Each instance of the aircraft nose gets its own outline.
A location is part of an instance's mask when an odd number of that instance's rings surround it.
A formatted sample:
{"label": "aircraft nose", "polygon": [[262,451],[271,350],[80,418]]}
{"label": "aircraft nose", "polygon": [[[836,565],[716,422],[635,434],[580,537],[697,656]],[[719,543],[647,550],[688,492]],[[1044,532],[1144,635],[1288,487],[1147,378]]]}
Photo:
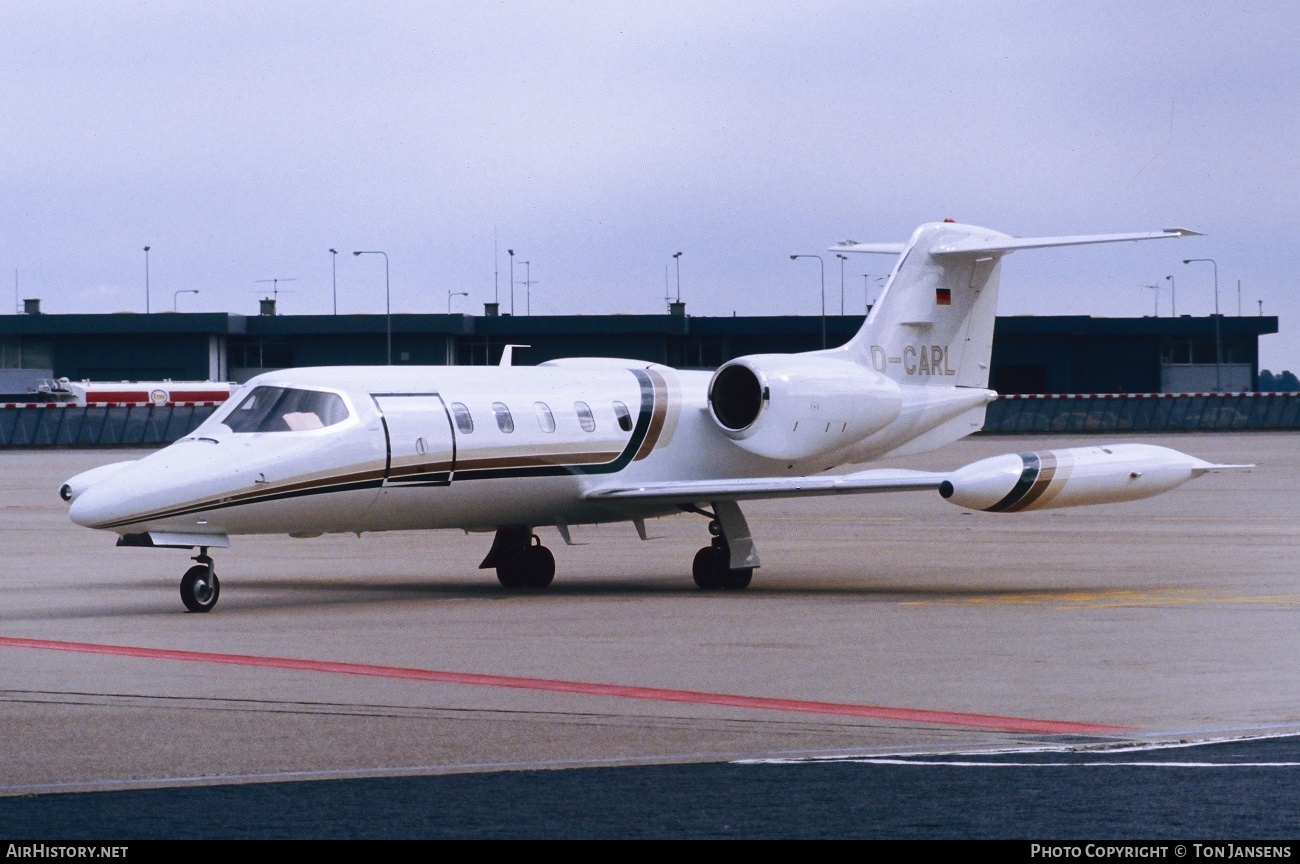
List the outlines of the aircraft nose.
{"label": "aircraft nose", "polygon": [[184,444],[167,448],[87,485],[73,496],[68,515],[74,523],[91,528],[118,529],[137,523],[141,526],[170,518],[168,511],[209,494],[218,487],[227,488],[236,481],[237,467],[233,455],[210,445]]}
{"label": "aircraft nose", "polygon": [[73,501],[69,509],[69,516],[74,523],[87,527],[98,527],[114,521],[129,514],[129,508],[124,506],[120,496],[115,496],[112,491],[104,488],[110,484],[105,481],[81,492]]}

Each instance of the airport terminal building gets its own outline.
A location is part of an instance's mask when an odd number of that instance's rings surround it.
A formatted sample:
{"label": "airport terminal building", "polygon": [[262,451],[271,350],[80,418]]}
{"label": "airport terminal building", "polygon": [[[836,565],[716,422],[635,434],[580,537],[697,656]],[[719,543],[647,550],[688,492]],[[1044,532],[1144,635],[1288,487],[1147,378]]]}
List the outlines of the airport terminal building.
{"label": "airport terminal building", "polygon": [[[249,316],[221,313],[60,315],[29,314],[0,316],[0,389],[11,395],[27,391],[26,381],[64,377],[75,380],[189,380],[242,381],[270,369],[326,365],[486,365],[498,363],[506,344],[528,346],[514,351],[514,363],[528,366],[564,356],[619,356],[682,368],[711,369],[744,354],[808,351],[822,347],[843,344],[862,326],[862,316],[704,317],[677,315],[476,316],[456,314]],[[1233,392],[1254,390],[1258,383],[1258,338],[1278,331],[1276,316],[1099,318],[1083,316],[999,317],[996,323],[990,385],[1003,394]]]}

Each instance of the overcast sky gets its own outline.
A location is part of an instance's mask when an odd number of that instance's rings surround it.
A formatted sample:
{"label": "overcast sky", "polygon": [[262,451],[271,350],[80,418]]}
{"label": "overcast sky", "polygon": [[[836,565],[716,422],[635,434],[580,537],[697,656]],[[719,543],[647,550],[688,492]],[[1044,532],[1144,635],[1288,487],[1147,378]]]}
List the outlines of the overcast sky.
{"label": "overcast sky", "polygon": [[[1245,312],[1281,315],[1281,333],[1261,340],[1262,367],[1300,370],[1297,220],[1300,140],[1300,5],[1216,2],[661,2],[637,4],[537,2],[0,2],[0,279],[51,313],[145,311],[144,246],[149,244],[152,310],[256,312],[263,279],[285,278],[279,309],[288,315],[331,312],[331,247],[336,248],[339,313],[384,311],[383,259],[349,253],[374,248],[389,253],[394,312],[436,312],[452,309],[480,314],[497,287],[509,312],[508,247],[516,250],[515,280],[530,276],[533,314],[665,312],[665,268],[681,250],[681,292],[691,315],[816,314],[820,309],[816,261],[789,261],[842,240],[904,241],[918,223],[948,217],[1023,236],[1191,227],[1205,238],[1017,253],[1005,262],[999,313],[1135,315],[1170,312],[1169,274],[1176,280],[1178,313],[1213,312],[1213,268],[1181,258],[1215,258],[1223,313]],[[861,275],[886,273],[887,259],[855,255],[845,272],[845,304],[856,311],[879,290]],[[828,308],[839,311],[840,269],[826,253]],[[525,285],[518,285],[514,308],[523,315]]]}

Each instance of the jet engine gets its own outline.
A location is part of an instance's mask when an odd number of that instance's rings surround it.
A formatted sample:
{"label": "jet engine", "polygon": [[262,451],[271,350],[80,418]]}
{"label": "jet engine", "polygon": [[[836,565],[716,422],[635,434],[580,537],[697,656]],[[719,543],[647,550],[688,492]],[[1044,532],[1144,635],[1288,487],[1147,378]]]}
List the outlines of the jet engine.
{"label": "jet engine", "polygon": [[1168,448],[1143,444],[1118,444],[1105,446],[1064,449],[1002,455],[980,460],[956,470],[939,486],[942,497],[959,506],[993,512],[1011,512],[1137,500],[1166,492],[1210,470],[1251,467],[1242,465],[1217,465]]}
{"label": "jet engine", "polygon": [[816,356],[784,355],[751,355],[733,360],[718,368],[709,385],[708,398],[711,415],[722,431],[742,449],[767,458],[794,461],[840,450],[887,426],[901,413],[900,385],[871,369],[850,361]]}

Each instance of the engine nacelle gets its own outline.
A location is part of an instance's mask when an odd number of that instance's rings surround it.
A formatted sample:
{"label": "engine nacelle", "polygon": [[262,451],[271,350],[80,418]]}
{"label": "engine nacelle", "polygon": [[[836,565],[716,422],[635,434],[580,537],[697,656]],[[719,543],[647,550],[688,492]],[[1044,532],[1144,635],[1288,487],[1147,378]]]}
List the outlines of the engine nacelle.
{"label": "engine nacelle", "polygon": [[973,462],[952,473],[940,486],[940,495],[958,506],[993,512],[1011,512],[1137,500],[1166,492],[1211,469],[1242,466],[1218,466],[1169,448],[1143,444],[1121,444],[1001,455]]}
{"label": "engine nacelle", "polygon": [[730,361],[718,369],[709,385],[709,404],[712,417],[725,434],[744,450],[769,458],[794,461],[824,454],[849,446],[890,424],[901,413],[900,385],[871,369],[847,360],[793,355],[752,355]]}

